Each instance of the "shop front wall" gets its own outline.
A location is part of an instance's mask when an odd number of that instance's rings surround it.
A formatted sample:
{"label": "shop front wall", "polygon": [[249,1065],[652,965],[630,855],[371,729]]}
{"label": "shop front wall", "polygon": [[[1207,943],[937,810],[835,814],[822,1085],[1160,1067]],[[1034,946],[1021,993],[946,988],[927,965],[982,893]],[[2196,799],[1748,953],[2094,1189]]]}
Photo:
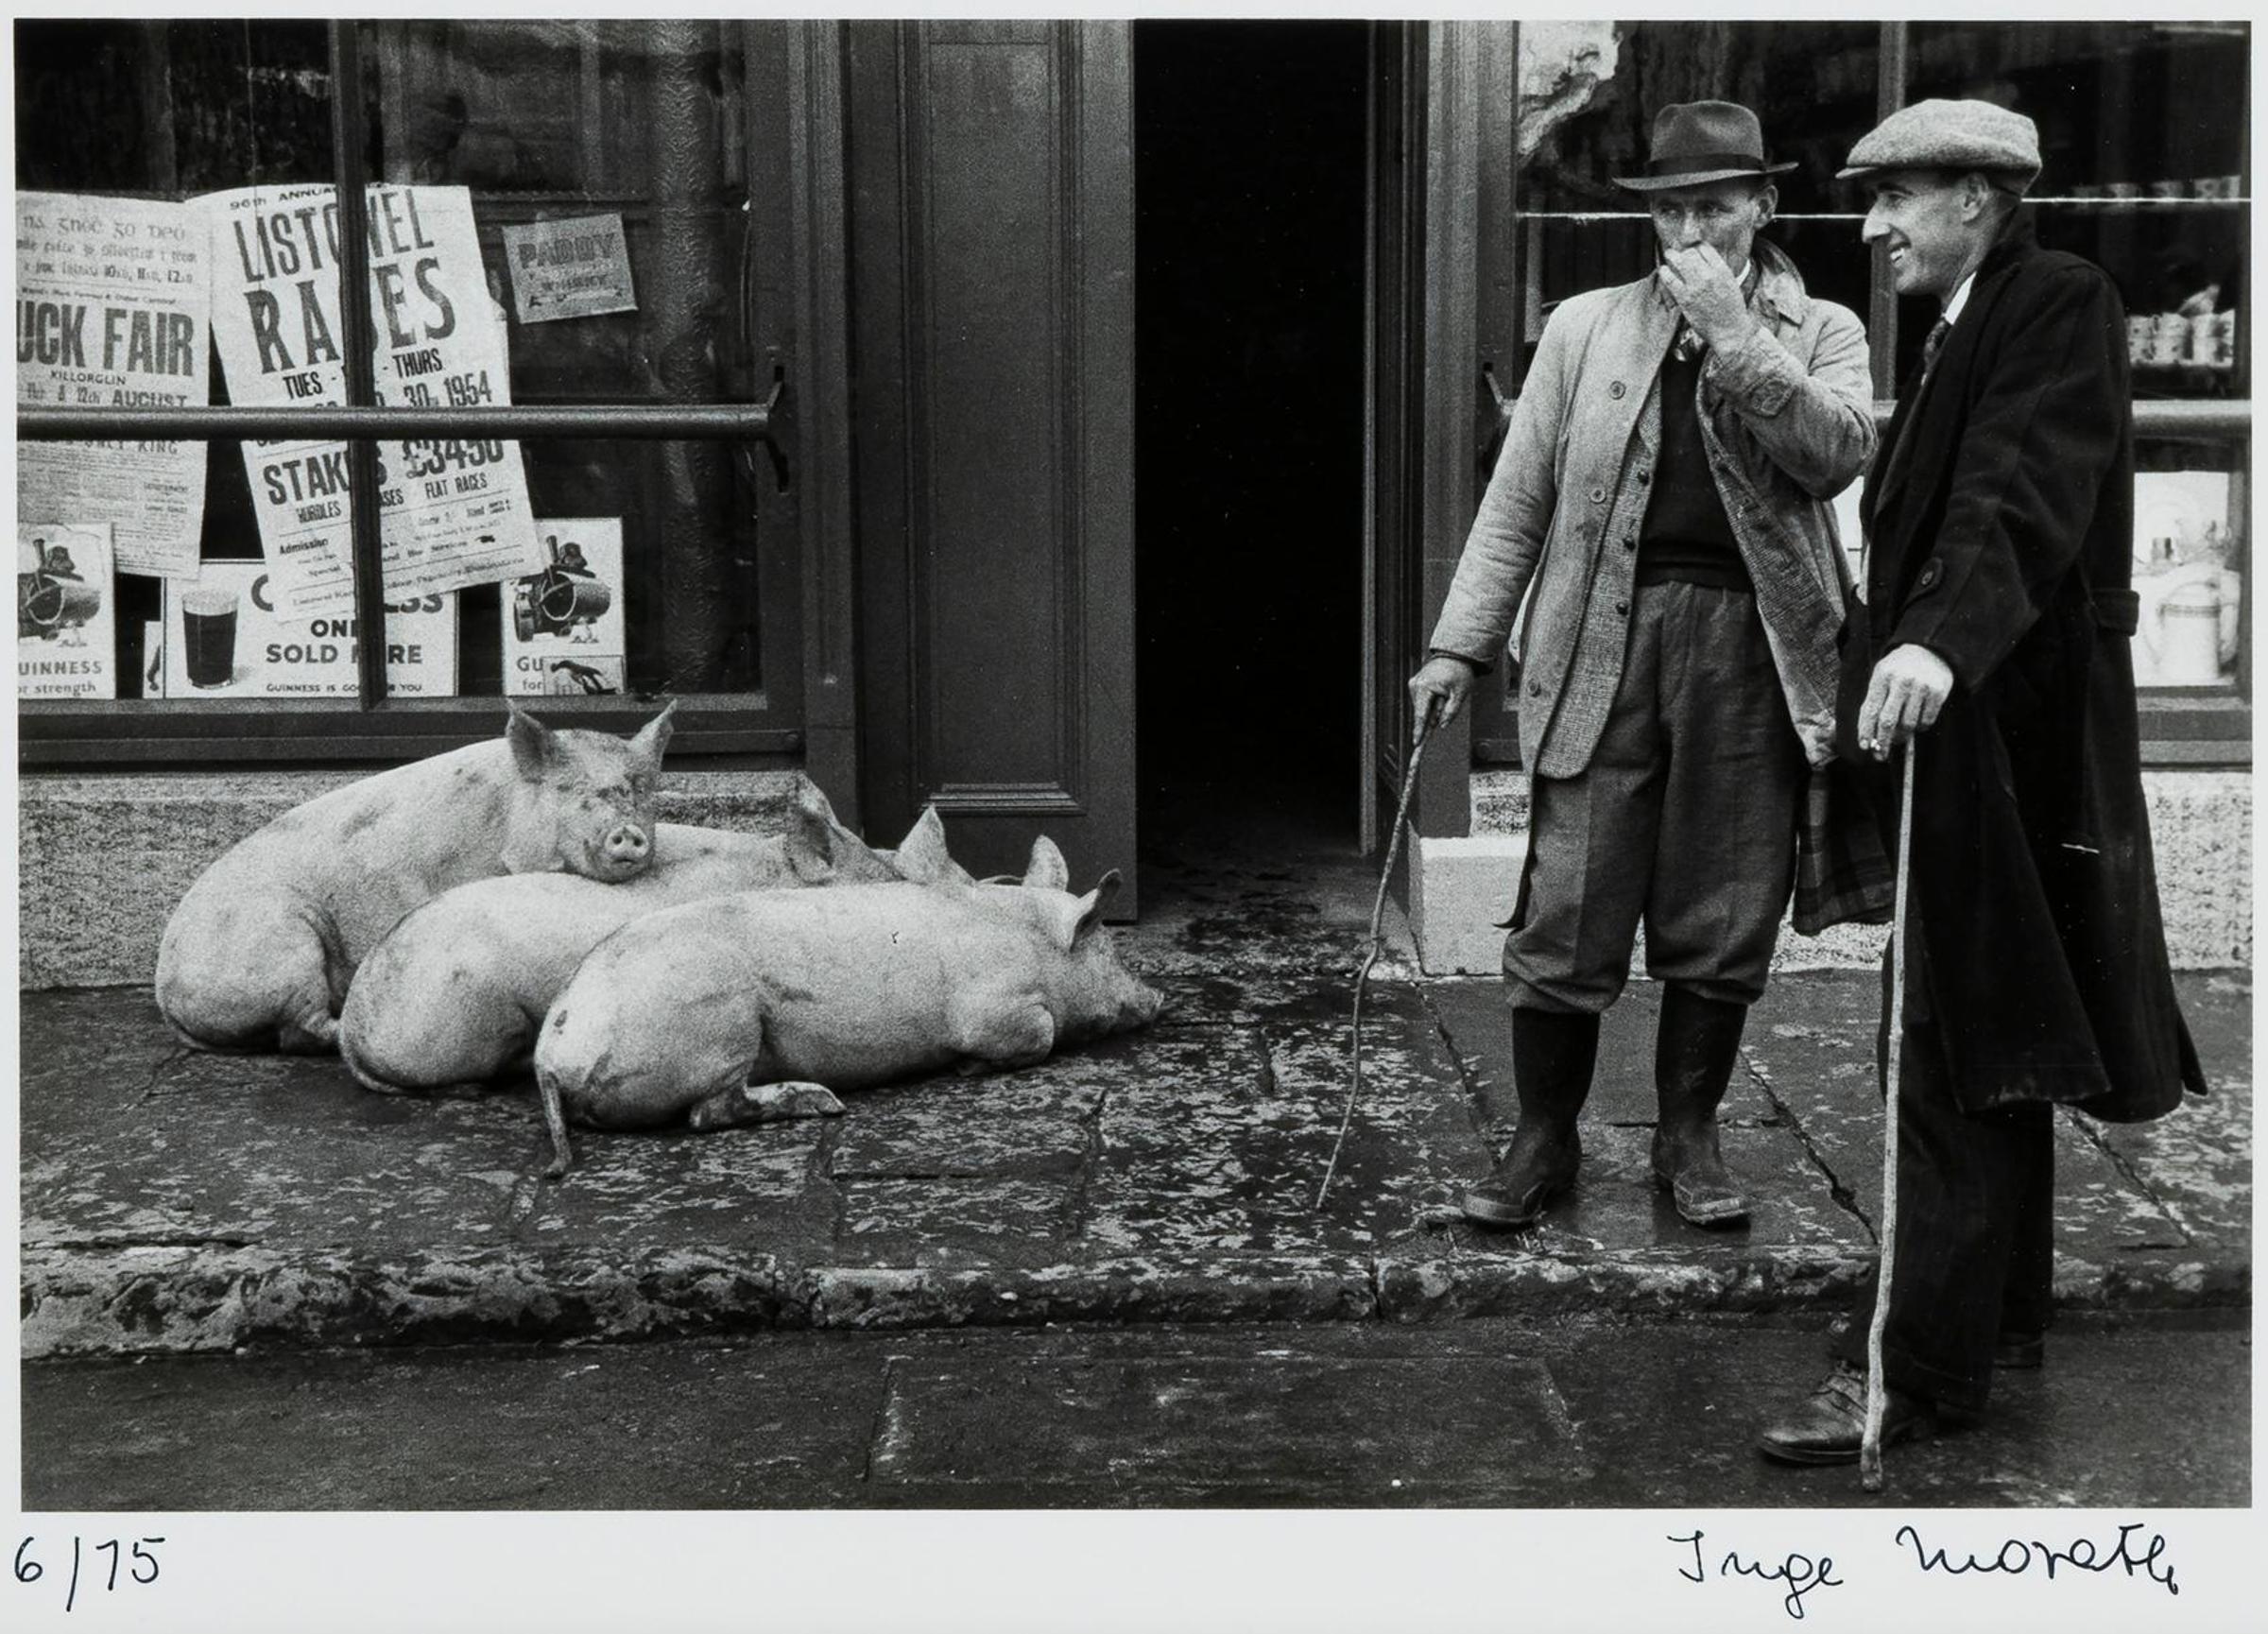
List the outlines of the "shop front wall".
{"label": "shop front wall", "polygon": [[[940,791],[999,852],[1115,808],[1074,860],[1094,869],[1130,852],[1132,736],[1112,608],[1131,611],[1127,428],[1112,417],[1132,259],[1125,161],[1125,35],[1119,25],[26,22],[18,30],[19,728],[26,982],[140,979],[166,898],[233,835],[329,781],[497,731],[509,695],[570,722],[627,731],[664,695],[683,699],[672,760],[690,815],[763,821],[807,768],[845,811],[893,825]],[[1460,24],[1504,34],[1509,108],[1449,133],[1488,147],[1433,158],[1485,186],[1466,320],[1491,353],[1488,381],[1508,393],[1553,303],[1650,266],[1648,227],[1606,180],[1641,158],[1655,108],[1706,95],[1750,101],[1790,173],[1774,231],[1818,290],[1867,318],[1883,412],[1923,329],[1887,295],[1858,239],[1859,201],[1831,172],[1885,109],[1927,95],[1989,95],[2035,117],[2048,163],[2035,199],[2043,237],[2109,268],[2129,306],[2140,441],[2136,552],[2145,736],[2174,940],[2191,965],[2249,961],[2250,517],[2248,38],[2242,25]],[[1418,902],[1480,913],[1521,841],[1509,686],[1482,699],[1453,792],[1470,870],[1437,868]],[[416,438],[293,435],[294,417],[345,404],[424,411]],[[1428,935],[1454,969],[1486,939],[1442,911]],[[180,421],[215,408],[255,418],[216,436]],[[1455,332],[1435,310],[1412,335]]]}

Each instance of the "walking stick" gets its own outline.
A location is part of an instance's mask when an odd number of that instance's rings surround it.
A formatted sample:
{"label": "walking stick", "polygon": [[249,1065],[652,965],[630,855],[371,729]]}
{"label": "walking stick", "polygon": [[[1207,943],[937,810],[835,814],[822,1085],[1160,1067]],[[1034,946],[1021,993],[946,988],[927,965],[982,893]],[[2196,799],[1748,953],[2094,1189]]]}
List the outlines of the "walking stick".
{"label": "walking stick", "polygon": [[1908,738],[1903,754],[1891,956],[1892,984],[1885,1072],[1885,1124],[1883,1158],[1881,1242],[1875,1296],[1866,1344],[1867,1380],[1865,1417],[1860,1456],[1862,1489],[1881,1492],[1884,1483],[1881,1442],[1886,1404],[1886,1388],[1883,1379],[1883,1344],[1894,1270],[1898,1208],[1897,1187],[1905,973],[1905,935],[1917,738]]}
{"label": "walking stick", "polygon": [[1381,951],[1383,913],[1428,733],[1435,720],[1439,699],[1432,697],[1417,724],[1410,757],[1369,924],[1367,949],[1357,973],[1352,1009],[1351,1076],[1349,1095],[1332,1150],[1314,1205],[1316,1212],[1322,1210],[1350,1123],[1362,1081],[1362,1000],[1366,978]]}

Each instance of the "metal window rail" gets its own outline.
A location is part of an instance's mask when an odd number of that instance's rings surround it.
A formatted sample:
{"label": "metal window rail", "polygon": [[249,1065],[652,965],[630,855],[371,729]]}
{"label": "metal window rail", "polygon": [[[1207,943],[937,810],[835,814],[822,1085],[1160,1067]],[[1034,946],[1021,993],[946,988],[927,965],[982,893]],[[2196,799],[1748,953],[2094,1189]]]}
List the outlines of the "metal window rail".
{"label": "metal window rail", "polygon": [[569,438],[774,441],[780,387],[764,403],[706,404],[642,404],[513,405],[455,408],[390,406],[232,406],[144,408],[26,407],[17,410],[17,436],[24,440],[396,439],[435,438],[519,439]]}
{"label": "metal window rail", "polygon": [[[2143,400],[2133,404],[2134,427],[2138,438],[2193,440],[2249,439],[2253,422],[2253,405],[2249,400]],[[1899,406],[1894,400],[1877,400],[1871,407],[1878,430],[1886,431]],[[1499,419],[1509,421],[1518,399],[1500,390],[1496,391]],[[1494,388],[1493,373],[1486,374],[1489,386]]]}
{"label": "metal window rail", "polygon": [[[2254,419],[2250,400],[2141,400],[2132,404],[2136,437],[2191,440],[2248,439]],[[1878,427],[1886,431],[1897,406],[1895,401],[1877,401],[1873,409]]]}

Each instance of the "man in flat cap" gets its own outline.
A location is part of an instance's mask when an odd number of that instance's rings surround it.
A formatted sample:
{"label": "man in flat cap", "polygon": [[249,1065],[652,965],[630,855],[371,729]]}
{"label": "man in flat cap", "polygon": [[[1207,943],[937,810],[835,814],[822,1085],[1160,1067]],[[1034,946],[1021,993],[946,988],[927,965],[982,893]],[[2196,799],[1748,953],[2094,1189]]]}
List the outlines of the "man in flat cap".
{"label": "man in flat cap", "polygon": [[1830,760],[1837,630],[1847,587],[1830,504],[1874,450],[1868,353],[1862,323],[1847,309],[1810,296],[1787,254],[1759,236],[1778,203],[1758,119],[1747,108],[1713,100],[1660,110],[1644,175],[1614,179],[1648,203],[1661,261],[1645,278],[1568,299],[1547,322],[1411,697],[1453,719],[1480,673],[1503,654],[1525,598],[1519,691],[1521,754],[1534,777],[1530,845],[1504,954],[1520,1122],[1503,1161],[1463,1198],[1467,1216],[1490,1226],[1524,1226],[1574,1180],[1602,1014],[1623,990],[1641,919],[1649,973],[1665,985],[1657,1041],[1653,1172],[1687,1222],[1712,1227],[1741,1220],[1748,1205],[1722,1161],[1716,1121],[1750,1005],[1760,996],[1793,879],[1808,767]]}
{"label": "man in flat cap", "polygon": [[[1901,748],[1916,764],[1903,1016],[1883,1016],[1901,1030],[1895,1255],[1884,1340],[1885,1446],[1935,1429],[1941,1411],[1984,1407],[1995,1367],[2038,1367],[2050,1308],[2053,1107],[2062,1103],[2119,1122],[2158,1117],[2204,1084],[2170,979],[2140,778],[2131,657],[2132,424],[2122,308],[2109,277],[2083,258],[2038,249],[2019,201],[2042,166],[2032,120],[1983,101],[1925,101],[1894,114],[1855,146],[1842,177],[1861,179],[1872,198],[1863,236],[1886,250],[1899,294],[1927,299],[1934,325],[1864,488],[1867,597],[1844,646],[1838,752],[1872,765],[1890,843],[1899,803],[1889,770]],[[1761,1433],[1760,1450],[1787,1463],[1855,1460],[1862,1441],[1869,1293],[1837,1343],[1838,1366],[1808,1402]]]}

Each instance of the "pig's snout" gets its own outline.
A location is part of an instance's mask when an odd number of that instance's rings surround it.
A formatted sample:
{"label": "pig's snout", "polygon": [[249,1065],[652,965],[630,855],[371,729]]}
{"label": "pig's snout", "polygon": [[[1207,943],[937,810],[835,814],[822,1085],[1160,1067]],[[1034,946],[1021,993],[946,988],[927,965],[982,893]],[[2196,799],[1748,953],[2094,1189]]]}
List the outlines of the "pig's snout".
{"label": "pig's snout", "polygon": [[607,872],[619,876],[626,876],[643,869],[650,860],[652,844],[646,830],[635,823],[624,823],[612,830],[603,840],[600,851],[600,860]]}
{"label": "pig's snout", "polygon": [[1165,1000],[1163,993],[1138,982],[1133,987],[1132,993],[1122,1000],[1117,1022],[1118,1030],[1128,1030],[1147,1025],[1156,1020],[1164,1007]]}

